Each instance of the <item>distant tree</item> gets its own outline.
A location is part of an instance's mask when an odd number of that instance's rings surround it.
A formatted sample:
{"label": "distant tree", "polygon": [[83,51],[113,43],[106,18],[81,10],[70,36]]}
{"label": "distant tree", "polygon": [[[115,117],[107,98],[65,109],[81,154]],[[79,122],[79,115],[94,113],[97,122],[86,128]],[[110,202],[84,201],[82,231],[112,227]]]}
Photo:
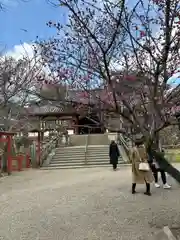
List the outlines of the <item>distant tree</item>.
{"label": "distant tree", "polygon": [[[34,59],[31,60],[27,58],[19,59],[21,60],[16,60],[12,58],[6,57],[2,57],[0,60],[0,105],[1,115],[4,119],[4,128],[8,130],[9,126],[6,127],[7,122],[8,119],[15,118],[16,115],[20,114],[21,106],[26,105],[30,97],[29,93],[29,89],[34,89],[34,80],[39,73],[41,69],[37,65],[37,61]],[[16,109],[13,108],[16,106]],[[11,107],[12,104],[12,109]]]}
{"label": "distant tree", "polygon": [[[17,61],[15,59],[7,57],[2,57],[0,60],[0,125],[1,131],[23,131],[27,128],[28,116],[25,111],[25,107],[29,101],[30,97],[29,90],[34,88],[34,80],[40,71],[40,67],[37,67],[37,63],[35,59],[29,60],[31,59],[25,58],[21,59]],[[1,143],[1,150],[6,156],[6,145]],[[6,157],[4,157],[3,166],[6,166]],[[26,118],[26,126],[24,125]],[[7,170],[6,168],[3,170]]]}

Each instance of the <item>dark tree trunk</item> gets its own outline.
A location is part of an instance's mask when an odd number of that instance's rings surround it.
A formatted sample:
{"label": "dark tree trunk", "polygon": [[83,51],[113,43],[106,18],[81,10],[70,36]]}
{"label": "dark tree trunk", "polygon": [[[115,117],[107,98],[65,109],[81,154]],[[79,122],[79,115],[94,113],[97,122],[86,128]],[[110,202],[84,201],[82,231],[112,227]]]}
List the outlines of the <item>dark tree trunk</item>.
{"label": "dark tree trunk", "polygon": [[164,153],[160,152],[159,145],[159,136],[155,134],[154,141],[150,140],[146,142],[149,143],[145,146],[147,146],[147,151],[149,156],[150,164],[152,163],[153,158],[155,158],[161,169],[162,169],[166,172],[179,183],[180,183],[180,171],[178,170],[170,164],[166,158],[165,159]]}
{"label": "dark tree trunk", "polygon": [[154,144],[155,150],[156,148],[159,152],[160,151],[159,144],[159,133],[156,133],[154,137]]}

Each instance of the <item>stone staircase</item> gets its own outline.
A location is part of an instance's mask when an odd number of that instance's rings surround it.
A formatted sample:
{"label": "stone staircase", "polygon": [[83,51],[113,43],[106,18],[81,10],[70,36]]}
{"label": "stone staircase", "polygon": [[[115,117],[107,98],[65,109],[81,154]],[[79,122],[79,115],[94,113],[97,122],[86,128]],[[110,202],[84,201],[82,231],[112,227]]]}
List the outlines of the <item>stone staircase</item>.
{"label": "stone staircase", "polygon": [[[109,160],[109,146],[107,145],[91,145],[87,147],[87,151],[85,154],[85,147],[83,146],[63,147],[55,149],[55,153],[50,163],[48,165],[47,163],[41,168],[45,170],[48,169],[67,169],[80,168],[101,167],[110,167]],[[119,163],[124,163],[124,162],[121,157],[120,159],[119,157]]]}
{"label": "stone staircase", "polygon": [[[109,160],[109,143],[113,140],[117,140],[117,135],[118,134],[115,133],[101,134],[79,135],[71,135],[69,141],[70,146],[60,146],[53,151],[52,157],[48,158],[44,163],[42,169],[70,169],[75,168],[106,167],[110,167]],[[123,144],[119,146],[119,147],[122,158],[119,158],[119,163],[124,163],[128,161],[127,156],[124,150]]]}

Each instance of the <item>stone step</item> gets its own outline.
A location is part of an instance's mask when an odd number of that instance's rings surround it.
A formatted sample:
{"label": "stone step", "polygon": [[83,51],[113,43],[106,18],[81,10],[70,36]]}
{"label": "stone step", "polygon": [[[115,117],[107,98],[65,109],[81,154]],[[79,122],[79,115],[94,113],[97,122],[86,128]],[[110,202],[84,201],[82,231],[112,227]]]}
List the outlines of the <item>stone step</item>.
{"label": "stone step", "polygon": [[[85,160],[85,157],[86,156],[82,157],[78,156],[79,157],[75,156],[68,157],[66,156],[58,157],[55,155],[52,160],[53,161],[60,161],[62,160],[71,161],[79,159],[80,160]],[[105,156],[102,155],[102,156],[97,155],[96,157],[90,157],[90,156],[86,158],[88,160],[109,160],[109,157]],[[121,159],[120,157],[119,159]]]}
{"label": "stone step", "polygon": [[98,155],[103,156],[108,156],[109,158],[109,154],[107,153],[102,152],[100,153],[87,153],[86,156],[90,156],[95,157]]}
{"label": "stone step", "polygon": [[85,148],[81,149],[77,149],[73,150],[69,149],[66,150],[62,149],[56,149],[56,153],[61,153],[74,152],[74,153],[78,152],[76,153],[88,151],[86,152],[90,153],[88,152],[92,153],[91,152],[97,153],[96,152],[100,153],[98,152],[105,152],[109,153],[109,150],[105,149],[89,149],[85,150]]}
{"label": "stone step", "polygon": [[66,157],[77,156],[77,157],[80,156],[80,157],[83,156],[84,158],[85,154],[86,153],[74,153],[68,152],[70,153],[55,153],[55,156],[62,157],[66,156],[64,157],[68,156]]}
{"label": "stone step", "polygon": [[73,157],[84,156],[90,157],[93,156],[91,157],[101,156],[106,157],[104,156],[109,157],[109,154],[105,153],[100,152],[102,153],[91,153],[87,154],[83,153],[72,153],[70,152],[66,154],[59,153],[57,154],[56,152],[55,156],[61,157],[68,156],[66,157],[71,157],[75,156]]}
{"label": "stone step", "polygon": [[86,149],[91,152],[91,151],[95,152],[96,151],[104,151],[109,152],[109,149],[105,148],[101,148],[89,149],[90,148]]}
{"label": "stone step", "polygon": [[89,150],[90,149],[101,148],[109,148],[109,145],[88,145]]}
{"label": "stone step", "polygon": [[[64,149],[64,150],[68,149],[73,150],[86,148],[86,146],[84,145],[82,146],[74,146],[60,147],[56,148],[59,149]],[[107,149],[105,148],[109,149],[109,145],[94,145],[96,146],[91,145],[91,147],[89,144],[88,149],[99,149],[97,148],[102,149]]]}
{"label": "stone step", "polygon": [[[85,149],[81,149],[83,150],[74,151],[68,150],[70,151],[57,151],[56,149],[56,153],[58,154],[61,153],[59,154],[73,153],[81,153],[85,152]],[[93,150],[88,150],[86,151],[88,155],[90,152],[90,154],[93,153],[102,153],[100,152],[108,154],[107,153],[109,154],[109,151],[103,150],[97,150],[99,149],[92,151]]]}
{"label": "stone step", "polygon": [[64,153],[69,152],[86,152],[84,151],[91,152],[109,152],[109,150],[105,149],[92,149],[94,150],[88,149],[87,150],[84,148],[82,149],[71,150],[69,149],[66,150],[62,149],[63,150],[56,149],[56,152]]}
{"label": "stone step", "polygon": [[[87,161],[88,162],[93,162],[91,161],[96,162],[101,162],[106,161],[106,162],[108,161],[109,163],[109,158],[102,158],[96,157],[98,158],[87,158],[86,161],[84,157],[83,159],[77,158],[73,158],[69,159],[68,157],[68,159],[66,158],[56,159],[56,158],[51,161],[51,163],[55,163],[68,162],[73,162],[71,163],[78,162],[83,162]],[[123,161],[122,158],[119,158],[119,159],[118,163],[119,162]]]}
{"label": "stone step", "polygon": [[61,162],[54,163],[54,162],[49,164],[49,166],[62,166],[66,165],[69,166],[73,166],[78,165],[76,166],[81,165],[97,165],[95,164],[100,165],[109,164],[109,161],[101,161],[103,162],[99,161],[100,162],[94,161],[87,161],[89,162],[82,161],[78,161],[80,162],[76,161],[72,162],[63,161]]}
{"label": "stone step", "polygon": [[[106,167],[112,168],[112,166],[109,163],[105,164],[89,164],[73,165],[74,166],[70,165],[65,165],[51,166],[51,165],[40,168],[43,170],[52,170],[67,169],[75,169],[90,168],[99,168],[97,167],[108,168]],[[125,166],[127,165],[123,163],[125,162],[120,162],[119,165],[124,166]]]}
{"label": "stone step", "polygon": [[78,157],[78,158],[73,157],[69,158],[71,157],[68,158],[64,157],[58,158],[55,156],[54,156],[51,162],[64,161],[70,161],[70,162],[78,160],[83,161],[85,160],[85,157],[82,158]]}
{"label": "stone step", "polygon": [[[95,159],[100,160],[109,160],[109,157],[107,156],[102,156],[90,157],[91,156],[87,157],[87,160],[94,160],[92,159],[97,160]],[[119,158],[120,161],[122,158]]]}
{"label": "stone step", "polygon": [[102,149],[98,148],[96,149],[87,149],[87,152],[109,152],[109,150],[107,149]]}
{"label": "stone step", "polygon": [[[67,155],[68,153],[68,155],[72,154],[79,155],[85,154],[85,151],[81,151],[77,152],[68,151],[66,152],[56,152],[57,155]],[[87,155],[94,155],[98,154],[109,155],[109,152],[103,151],[93,151],[95,152],[91,151],[86,152]]]}
{"label": "stone step", "polygon": [[[57,148],[55,154],[52,159],[49,165],[45,166],[41,169],[65,169],[78,168],[99,167],[103,166],[102,167],[106,166],[110,167],[109,160],[109,146],[107,145],[91,145],[93,146],[88,146],[86,154],[84,149],[87,149],[83,146],[69,147],[61,147]],[[119,159],[119,164],[124,163],[120,157]],[[85,161],[85,156],[86,155],[86,159]]]}
{"label": "stone step", "polygon": [[60,164],[59,165],[68,163],[66,164],[81,164],[81,163],[85,164],[86,162],[89,163],[95,163],[93,164],[100,163],[109,163],[109,160],[105,160],[97,161],[93,160],[89,161],[76,160],[72,161],[63,160],[61,161],[54,161],[49,164],[52,165],[56,165]]}
{"label": "stone step", "polygon": [[88,153],[85,155],[89,157],[90,156],[94,157],[99,156],[105,156],[109,157],[109,155],[110,154],[101,152],[99,153]]}
{"label": "stone step", "polygon": [[70,166],[85,165],[100,165],[109,164],[109,161],[90,161],[84,162],[86,161],[81,161],[77,162],[79,161],[69,162],[65,161],[63,162],[59,162],[57,163],[51,162],[49,166],[67,166],[65,165],[69,166],[70,164]]}
{"label": "stone step", "polygon": [[100,167],[98,168],[103,167],[104,169],[104,167],[108,168],[106,167],[110,167],[110,164],[106,164],[108,165],[83,165],[69,166],[65,165],[67,166],[59,166],[61,165],[57,166],[51,166],[50,168],[50,164],[48,167],[43,167],[40,169],[45,170],[56,170],[71,169],[75,169],[90,168],[96,168]]}
{"label": "stone step", "polygon": [[81,149],[77,149],[73,150],[69,149],[66,150],[62,149],[56,149],[56,153],[61,153],[74,152],[74,153],[78,152],[76,153],[81,152],[85,152],[85,148]]}
{"label": "stone step", "polygon": [[61,156],[63,156],[70,155],[68,156],[73,155],[77,155],[75,156],[80,155],[85,155],[85,152],[70,152],[62,153],[58,152],[60,153],[55,152],[56,155]]}
{"label": "stone step", "polygon": [[[62,157],[63,158],[58,158],[54,157],[51,162],[56,162],[67,161],[71,162],[76,161],[85,161],[85,157],[83,158],[72,158],[74,157],[70,158]],[[108,160],[109,162],[109,158],[105,157],[98,157],[94,158],[86,158],[86,161],[106,161]],[[119,158],[119,161],[122,161],[122,158]]]}

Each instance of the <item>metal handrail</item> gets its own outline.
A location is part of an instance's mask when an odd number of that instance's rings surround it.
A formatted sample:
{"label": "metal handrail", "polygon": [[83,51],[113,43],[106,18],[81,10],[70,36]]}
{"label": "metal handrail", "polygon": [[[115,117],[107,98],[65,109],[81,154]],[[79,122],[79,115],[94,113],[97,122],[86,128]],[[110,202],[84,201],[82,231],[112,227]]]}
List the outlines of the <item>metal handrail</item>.
{"label": "metal handrail", "polygon": [[55,147],[56,148],[57,143],[58,139],[56,136],[55,138],[53,138],[47,143],[43,146],[42,145],[42,149],[41,152],[42,150],[41,157],[40,166],[42,166],[44,162],[47,157],[52,151]]}
{"label": "metal handrail", "polygon": [[120,133],[120,140],[122,144],[123,144],[126,149],[130,149],[129,148],[126,142]]}
{"label": "metal handrail", "polygon": [[86,137],[85,150],[85,164],[87,164],[87,154],[89,141],[89,132]]}

